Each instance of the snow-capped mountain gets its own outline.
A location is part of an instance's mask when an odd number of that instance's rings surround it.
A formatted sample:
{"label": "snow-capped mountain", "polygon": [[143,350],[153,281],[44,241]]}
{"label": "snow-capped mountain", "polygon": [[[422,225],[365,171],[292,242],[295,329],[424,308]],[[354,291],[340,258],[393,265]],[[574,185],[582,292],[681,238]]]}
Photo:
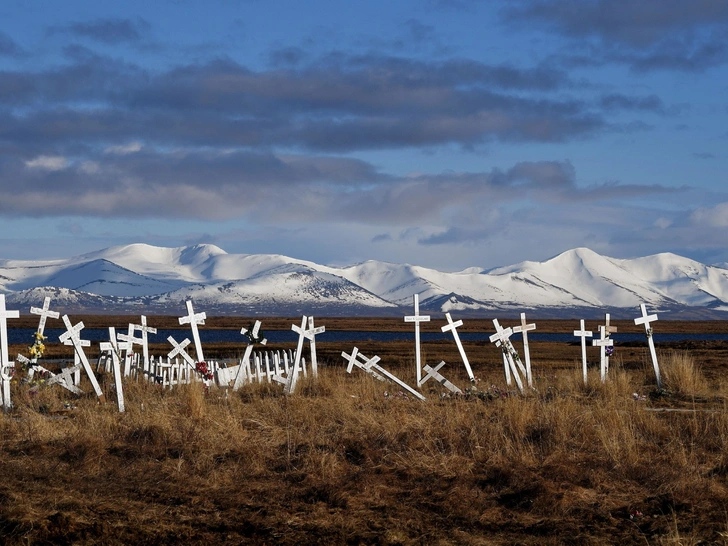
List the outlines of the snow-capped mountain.
{"label": "snow-capped mountain", "polygon": [[37,305],[45,295],[51,295],[57,303],[72,308],[121,312],[143,304],[159,311],[177,309],[189,298],[221,313],[241,311],[280,314],[310,310],[320,314],[394,314],[411,305],[413,294],[419,294],[422,309],[428,311],[486,313],[490,311],[508,312],[521,309],[562,310],[633,309],[643,302],[660,311],[728,312],[728,268],[709,266],[677,255],[666,253],[629,260],[605,257],[585,248],[570,250],[543,262],[526,262],[489,270],[473,267],[452,274],[414,265],[370,261],[347,267],[332,267],[278,255],[229,254],[215,245],[166,248],[137,244],[113,247],[63,260],[41,261],[0,260],[0,290],[11,305]]}

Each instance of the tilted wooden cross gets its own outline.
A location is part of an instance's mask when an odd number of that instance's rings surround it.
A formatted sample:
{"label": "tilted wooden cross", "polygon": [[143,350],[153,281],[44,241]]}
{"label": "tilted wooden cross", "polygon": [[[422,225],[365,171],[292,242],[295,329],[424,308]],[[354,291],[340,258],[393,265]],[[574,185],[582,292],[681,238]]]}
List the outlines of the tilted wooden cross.
{"label": "tilted wooden cross", "polygon": [[50,304],[51,298],[47,296],[44,299],[43,308],[33,307],[30,308],[30,313],[36,315],[40,315],[39,324],[36,332],[43,336],[46,324],[47,318],[58,319],[60,315],[59,313],[54,311],[50,311]]}
{"label": "tilted wooden cross", "polygon": [[527,381],[528,386],[532,388],[533,387],[529,346],[527,332],[532,331],[536,329],[536,324],[534,323],[528,324],[526,320],[526,313],[520,313],[521,320],[521,324],[512,328],[513,334],[521,333],[524,347],[525,365]]}
{"label": "tilted wooden cross", "polygon": [[80,337],[80,332],[84,327],[83,322],[79,322],[77,325],[73,326],[68,316],[64,314],[62,318],[67,330],[67,331],[59,336],[59,340],[65,344],[67,340],[71,340],[73,346],[100,402],[104,402],[105,398],[96,379],[95,375],[90,365],[83,348],[82,341]]}
{"label": "tilted wooden cross", "polygon": [[635,325],[643,324],[644,325],[649,347],[658,389],[662,389],[662,384],[660,370],[658,362],[650,323],[658,320],[657,314],[647,315],[646,305],[643,302],[640,306],[642,316],[635,319],[634,320]]}
{"label": "tilted wooden cross", "polygon": [[325,332],[325,326],[315,327],[314,324],[314,316],[308,316],[308,328],[304,333],[305,336],[309,341],[311,360],[311,370],[313,377],[317,377],[317,364],[316,345],[315,336]]}
{"label": "tilted wooden cross", "polygon": [[45,382],[49,386],[56,384],[60,385],[76,395],[81,395],[85,392],[74,384],[74,380],[72,376],[79,372],[81,368],[81,364],[77,364],[72,367],[62,369],[59,374],[55,374]]}
{"label": "tilted wooden cross", "polygon": [[493,323],[496,329],[496,334],[489,336],[489,340],[502,350],[505,359],[504,364],[509,364],[505,368],[506,378],[507,384],[510,385],[508,371],[509,367],[519,389],[522,394],[524,391],[523,383],[516,367],[516,361],[525,377],[526,372],[522,365],[515,349],[510,341],[510,337],[513,333],[511,327],[503,328],[497,319],[493,319]]}
{"label": "tilted wooden cross", "polygon": [[418,385],[419,385],[422,377],[421,364],[420,339],[420,322],[430,322],[430,316],[419,314],[419,295],[414,293],[414,315],[406,316],[404,318],[404,322],[413,322],[415,325],[415,343],[416,365],[416,376]]}
{"label": "tilted wooden cross", "polygon": [[117,405],[120,413],[125,411],[125,405],[123,391],[121,366],[120,357],[120,350],[116,335],[115,327],[108,327],[109,341],[100,343],[100,350],[110,352],[112,360],[112,365],[114,376],[114,381],[117,400]]}
{"label": "tilted wooden cross", "polygon": [[193,309],[193,305],[191,301],[187,299],[186,304],[188,315],[178,319],[180,325],[189,324],[191,329],[196,353],[197,362],[204,362],[204,357],[198,329],[198,325],[205,325],[206,315],[204,312],[195,314]]}
{"label": "tilted wooden cross", "polygon": [[433,368],[426,364],[423,369],[426,373],[422,381],[423,385],[428,379],[432,378],[439,383],[452,392],[456,394],[462,394],[462,391],[443,376],[438,372],[445,365],[445,361],[441,361],[440,363]]}
{"label": "tilted wooden cross", "polygon": [[585,330],[585,323],[584,319],[580,319],[580,329],[574,331],[574,336],[581,338],[582,365],[583,371],[583,380],[585,385],[587,385],[587,366],[586,343],[586,337],[592,338],[594,332]]}
{"label": "tilted wooden cross", "polygon": [[189,339],[185,338],[181,343],[177,343],[175,339],[171,335],[167,339],[169,343],[174,347],[168,354],[168,358],[171,360],[177,356],[181,356],[188,366],[193,370],[195,369],[195,362],[193,358],[186,352],[185,348],[191,343]]}
{"label": "tilted wooden cross", "polygon": [[[80,382],[81,369],[82,369],[80,356],[74,349],[74,365],[75,371],[74,380],[74,384],[78,385]],[[91,347],[91,341],[84,339],[79,339],[78,342],[81,347]],[[74,346],[74,342],[69,338],[62,342],[64,346]]]}
{"label": "tilted wooden cross", "polygon": [[292,325],[290,329],[299,334],[299,337],[292,370],[288,375],[285,390],[286,394],[292,394],[295,390],[296,385],[300,371],[300,364],[305,336],[305,328],[308,321],[308,317],[304,315],[302,318],[301,326]]}
{"label": "tilted wooden cross", "polygon": [[[475,383],[475,378],[470,365],[462,344],[458,333],[457,328],[463,325],[463,320],[453,321],[450,313],[446,313],[445,315],[449,325],[441,326],[441,332],[451,331],[461,356],[464,365],[470,379],[471,383]],[[420,386],[428,379],[424,378],[417,385]]]}
{"label": "tilted wooden cross", "polygon": [[[427,400],[424,396],[385,369],[378,365],[379,357],[373,357],[372,359],[368,359],[359,353],[357,356],[359,350],[355,347],[351,356],[344,352],[342,352],[342,357],[348,360],[347,370],[350,374],[354,366],[356,366],[366,371],[371,370],[397,384],[417,398],[423,401]],[[366,364],[360,364],[356,359],[358,355],[360,358],[364,358]]]}

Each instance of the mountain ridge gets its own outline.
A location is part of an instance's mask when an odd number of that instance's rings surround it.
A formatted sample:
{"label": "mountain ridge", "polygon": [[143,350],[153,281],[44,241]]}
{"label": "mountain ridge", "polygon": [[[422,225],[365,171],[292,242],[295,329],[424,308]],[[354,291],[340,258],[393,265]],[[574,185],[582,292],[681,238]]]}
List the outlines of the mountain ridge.
{"label": "mountain ridge", "polygon": [[393,314],[412,306],[413,294],[418,294],[424,312],[511,313],[526,309],[544,315],[562,315],[633,309],[645,302],[653,310],[675,315],[723,318],[728,317],[728,268],[708,265],[669,252],[631,259],[605,257],[585,247],[571,249],[543,261],[527,261],[486,270],[476,266],[450,273],[416,265],[368,260],[351,266],[334,267],[276,254],[231,254],[216,246],[204,244],[171,248],[138,243],[111,247],[65,259],[41,260],[0,260],[0,293],[6,294],[9,303],[25,304],[42,292],[58,294],[68,308],[81,307],[85,312],[136,311],[141,304],[161,312],[176,310],[188,298],[226,314],[240,312],[278,314],[314,308],[318,314]]}

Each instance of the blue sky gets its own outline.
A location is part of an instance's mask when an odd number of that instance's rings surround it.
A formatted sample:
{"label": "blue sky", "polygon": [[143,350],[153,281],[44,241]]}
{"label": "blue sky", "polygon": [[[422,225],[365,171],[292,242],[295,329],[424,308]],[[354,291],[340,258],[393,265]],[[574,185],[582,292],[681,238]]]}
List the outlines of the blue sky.
{"label": "blue sky", "polygon": [[146,2],[36,1],[6,0],[0,4],[0,213],[4,227],[0,236],[0,258],[34,259],[70,256],[113,245],[140,242],[163,246],[212,243],[234,253],[278,253],[337,266],[374,259],[455,270],[545,259],[580,245],[619,259],[670,251],[708,263],[728,262],[728,0],[533,0],[475,2],[470,0],[324,1],[231,0]]}

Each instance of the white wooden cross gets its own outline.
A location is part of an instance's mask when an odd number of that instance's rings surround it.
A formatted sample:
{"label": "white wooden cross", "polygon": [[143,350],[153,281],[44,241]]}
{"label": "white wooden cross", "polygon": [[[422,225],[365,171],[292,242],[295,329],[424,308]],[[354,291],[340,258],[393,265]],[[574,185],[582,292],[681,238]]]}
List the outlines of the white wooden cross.
{"label": "white wooden cross", "polygon": [[[244,328],[241,329],[240,333],[248,338],[249,342],[247,346],[243,357],[238,368],[233,386],[233,392],[238,391],[251,375],[250,357],[256,343],[255,340],[259,339],[259,334],[261,326],[261,322],[256,320],[251,330]],[[259,343],[263,345],[267,344],[267,339],[263,338]]]}
{"label": "white wooden cross", "polygon": [[433,368],[426,364],[423,369],[426,373],[422,381],[423,385],[428,379],[432,378],[438,382],[446,388],[452,392],[456,394],[462,394],[462,391],[443,376],[438,371],[445,365],[445,361],[441,361],[440,363]]}
{"label": "white wooden cross", "polygon": [[[507,363],[514,378],[520,392],[523,393],[524,391],[523,383],[516,367],[516,361],[524,376],[527,374],[521,363],[516,351],[509,339],[513,332],[510,327],[504,329],[499,323],[498,319],[492,319],[497,332],[489,337],[490,341],[500,347],[505,357]],[[508,373],[505,378],[508,380]]]}
{"label": "white wooden cross", "polygon": [[181,343],[177,343],[175,339],[171,335],[167,339],[169,343],[174,347],[168,354],[168,359],[172,359],[179,355],[183,358],[183,359],[192,370],[196,369],[195,368],[195,362],[193,358],[186,352],[185,348],[190,344],[190,340],[186,337]]}
{"label": "white wooden cross", "polygon": [[74,380],[72,376],[81,370],[81,364],[77,364],[72,367],[62,369],[59,374],[54,374],[51,378],[47,380],[46,385],[50,386],[54,384],[58,384],[77,395],[81,395],[85,392],[74,384]]}
{"label": "white wooden cross", "polygon": [[512,328],[513,334],[522,333],[522,336],[524,348],[525,363],[527,382],[528,386],[532,388],[533,387],[529,347],[527,331],[528,332],[536,329],[536,323],[527,324],[525,312],[520,314],[521,320],[521,324]]}
{"label": "white wooden cross", "polygon": [[643,302],[640,306],[642,316],[634,319],[635,325],[644,324],[646,334],[651,355],[653,366],[655,372],[658,390],[662,388],[661,376],[658,362],[652,334],[653,332],[650,323],[658,320],[657,314],[647,315],[646,305]]}
{"label": "white wooden cross", "polygon": [[420,337],[420,322],[430,322],[430,316],[419,314],[419,295],[414,293],[414,315],[404,317],[404,322],[414,322],[415,326],[415,341],[416,363],[416,372],[418,385],[420,384],[422,375],[421,368]]}
{"label": "white wooden cross", "polygon": [[141,325],[134,325],[134,331],[141,331],[141,340],[144,368],[145,373],[149,371],[149,360],[148,337],[148,333],[157,334],[157,329],[147,325],[147,318],[145,315],[141,315],[140,319]]}
{"label": "white wooden cross", "polygon": [[342,356],[349,361],[347,370],[350,374],[354,365],[365,370],[370,369],[392,381],[400,386],[422,401],[427,400],[424,396],[395,376],[377,364],[379,357],[373,357],[372,359],[368,359],[360,354],[358,355],[366,361],[363,365],[356,361],[358,350],[356,346],[351,356],[342,351]]}
{"label": "white wooden cross", "polygon": [[195,348],[196,352],[197,362],[204,362],[204,357],[198,329],[198,325],[205,325],[206,314],[204,312],[195,314],[193,309],[193,305],[191,301],[187,299],[186,304],[188,315],[184,317],[180,317],[178,320],[180,325],[186,324],[190,324]]}
{"label": "white wooden cross", "polygon": [[[441,329],[443,333],[451,330],[465,367],[471,382],[475,383],[475,378],[468,360],[457,331],[457,328],[463,325],[463,321],[459,320],[454,323],[449,312],[445,314],[448,324],[449,325],[442,326]],[[424,378],[418,382],[418,386],[421,386],[428,378]]]}
{"label": "white wooden cross", "polygon": [[125,411],[125,406],[123,393],[122,376],[120,358],[120,349],[117,341],[116,332],[114,327],[108,327],[109,338],[109,342],[104,342],[100,343],[100,350],[110,352],[111,354],[114,377],[115,388],[117,399],[117,405],[120,413]]}
{"label": "white wooden cross", "polygon": [[255,341],[259,339],[260,328],[262,324],[260,320],[256,320],[249,334],[249,330],[243,327],[240,332],[243,335],[247,337],[252,344],[259,343],[262,345],[266,345],[267,341],[266,337],[259,341]]}
{"label": "white wooden cross", "polygon": [[[610,325],[610,314],[606,312],[605,317],[605,331],[606,337],[611,337],[611,333],[615,333],[619,330],[616,326]],[[605,351],[604,359],[604,363],[606,371],[608,374],[609,366],[609,356]]]}
{"label": "white wooden cross", "polygon": [[592,338],[594,332],[585,330],[585,323],[584,319],[580,319],[580,329],[574,331],[574,336],[581,338],[582,366],[583,372],[583,376],[584,384],[587,385],[587,366],[586,343],[586,337]]}
{"label": "white wooden cross", "polygon": [[[125,349],[124,370],[124,377],[128,377],[131,371],[132,360],[133,356],[133,348],[134,344],[141,345],[143,344],[143,339],[133,336],[137,326],[130,322],[128,325],[127,334],[120,333],[116,335],[118,340],[125,343],[121,346]],[[135,376],[136,378],[136,371]]]}
{"label": "white wooden cross", "polygon": [[54,311],[50,311],[50,304],[51,298],[47,296],[44,299],[43,308],[33,307],[30,308],[30,313],[40,316],[39,324],[37,330],[38,333],[43,334],[46,323],[47,318],[58,319],[60,315],[59,313]]}
{"label": "white wooden cross", "polygon": [[[74,365],[75,371],[74,380],[74,384],[78,385],[80,383],[81,365],[81,361],[80,357],[74,349]],[[91,340],[79,339],[78,343],[83,347],[91,347]],[[74,342],[70,338],[63,341],[63,345],[68,346],[74,346]]]}
{"label": "white wooden cross", "polygon": [[5,298],[5,294],[0,294],[0,374],[2,381],[2,403],[5,411],[9,411],[12,406],[10,395],[10,382],[12,378],[12,373],[10,369],[14,367],[15,363],[9,359],[7,325],[7,319],[14,318],[19,318],[19,311],[15,310],[6,310]]}
{"label": "white wooden cross", "polygon": [[600,359],[601,381],[605,383],[608,370],[606,360],[606,347],[613,346],[613,340],[606,335],[606,328],[603,324],[599,326],[600,335],[600,339],[592,339],[592,346],[600,346]]}
{"label": "white wooden cross", "polygon": [[[389,380],[375,371],[372,366],[380,361],[380,357],[376,356],[369,359],[362,354],[358,352],[358,348],[354,347],[351,356],[342,351],[342,355],[347,361],[347,373],[352,373],[354,366],[356,366],[360,368],[377,379],[384,382],[389,382]],[[362,362],[357,361],[358,357]]]}
{"label": "white wooden cross", "polygon": [[105,401],[104,395],[100,388],[93,371],[90,365],[83,348],[80,337],[80,332],[84,327],[83,321],[74,326],[72,325],[68,315],[63,315],[62,319],[67,329],[67,331],[59,336],[60,341],[65,344],[67,340],[71,340],[75,350],[99,400],[101,402]]}
{"label": "white wooden cross", "polygon": [[304,333],[305,337],[309,340],[311,360],[311,369],[313,377],[317,378],[317,364],[316,347],[315,336],[325,332],[325,326],[315,327],[314,324],[314,316],[308,316],[308,329]]}
{"label": "white wooden cross", "polygon": [[304,315],[302,318],[301,326],[292,325],[290,329],[299,334],[299,337],[293,367],[288,376],[285,390],[286,394],[292,394],[295,390],[296,383],[300,372],[300,364],[305,336],[305,328],[308,321],[308,317]]}

